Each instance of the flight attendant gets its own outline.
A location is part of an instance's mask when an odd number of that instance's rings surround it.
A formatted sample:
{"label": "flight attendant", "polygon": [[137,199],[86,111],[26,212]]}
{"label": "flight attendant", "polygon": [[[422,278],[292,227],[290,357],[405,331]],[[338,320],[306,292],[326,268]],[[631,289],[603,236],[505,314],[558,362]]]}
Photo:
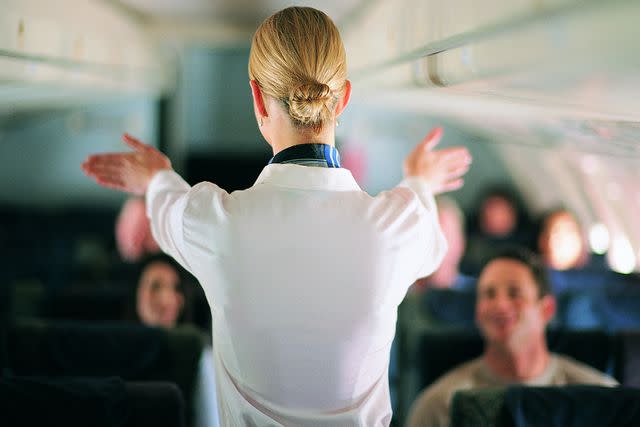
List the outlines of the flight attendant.
{"label": "flight attendant", "polygon": [[84,171],[102,185],[145,197],[153,235],[162,250],[174,257],[197,278],[204,289],[212,310],[214,354],[221,426],[388,426],[391,418],[387,371],[391,343],[394,337],[397,307],[414,281],[433,272],[443,258],[447,246],[439,228],[433,195],[459,188],[472,159],[464,147],[433,151],[443,132],[435,128],[408,156],[404,165],[405,178],[397,187],[373,197],[361,190],[348,170],[341,168],[334,138],[335,121],[348,104],[351,91],[344,48],[337,28],[327,15],[312,8],[290,7],[265,19],[254,35],[248,66],[255,116],[264,139],[272,146],[274,156],[250,189],[229,193],[206,181],[191,187],[172,170],[169,159],[153,148],[125,134],[124,139],[134,152],[91,155],[83,164]]}

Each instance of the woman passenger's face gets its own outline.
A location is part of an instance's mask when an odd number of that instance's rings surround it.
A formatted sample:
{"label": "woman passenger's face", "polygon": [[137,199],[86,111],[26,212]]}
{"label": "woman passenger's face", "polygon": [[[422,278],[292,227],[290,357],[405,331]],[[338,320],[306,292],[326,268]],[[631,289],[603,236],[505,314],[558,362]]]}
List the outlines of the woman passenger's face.
{"label": "woman passenger's face", "polygon": [[554,215],[547,220],[539,242],[540,248],[546,263],[551,267],[559,270],[563,270],[576,267],[581,260],[584,250],[584,242],[579,224],[569,213],[563,212]]}
{"label": "woman passenger's face", "polygon": [[481,213],[481,226],[484,232],[492,236],[503,237],[508,235],[513,232],[517,225],[517,213],[515,208],[510,201],[500,196],[491,196],[483,202]]}
{"label": "woman passenger's face", "polygon": [[151,326],[158,326],[168,328],[174,327],[183,308],[184,304],[184,297],[179,288],[180,284],[180,277],[173,267],[163,262],[154,262],[145,268],[141,276],[138,287],[137,296],[137,304],[136,308],[139,317],[144,324]]}

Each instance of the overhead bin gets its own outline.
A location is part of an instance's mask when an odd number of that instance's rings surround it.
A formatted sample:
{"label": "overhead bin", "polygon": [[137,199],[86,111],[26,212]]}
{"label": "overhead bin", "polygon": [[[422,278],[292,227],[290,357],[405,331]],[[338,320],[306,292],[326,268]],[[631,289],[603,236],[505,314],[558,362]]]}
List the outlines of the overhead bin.
{"label": "overhead bin", "polygon": [[595,0],[493,0],[480,2],[469,0],[427,1],[407,0],[403,2],[379,0],[343,29],[350,61],[350,74],[359,87],[372,87],[380,94],[385,88],[404,95],[408,89],[415,95],[418,88],[442,88],[450,99],[460,96],[490,101],[494,104],[525,104],[533,108],[540,106],[541,114],[558,114],[564,110],[594,118],[635,121],[640,119],[640,58],[637,41],[640,37],[640,2],[633,0],[611,0],[606,2]]}
{"label": "overhead bin", "polygon": [[[589,230],[604,230],[609,247],[608,258],[615,271],[627,273],[640,266],[640,228],[634,215],[640,206],[639,175],[640,143],[640,2],[635,0],[374,0],[366,3],[341,26],[349,60],[349,75],[354,84],[353,104],[375,109],[410,111],[450,123],[481,139],[468,142],[470,149],[475,149],[474,170],[488,171],[493,167],[485,162],[494,153],[506,170],[509,180],[518,188],[531,211],[538,213],[560,205],[569,207]],[[476,192],[485,177],[477,174],[463,191]]]}
{"label": "overhead bin", "polygon": [[92,0],[61,0],[54,2],[34,0],[0,0],[0,98],[0,109],[18,109],[87,101],[116,96],[136,94],[158,95],[168,88],[172,80],[172,68],[155,41],[146,31],[144,22],[111,2]]}

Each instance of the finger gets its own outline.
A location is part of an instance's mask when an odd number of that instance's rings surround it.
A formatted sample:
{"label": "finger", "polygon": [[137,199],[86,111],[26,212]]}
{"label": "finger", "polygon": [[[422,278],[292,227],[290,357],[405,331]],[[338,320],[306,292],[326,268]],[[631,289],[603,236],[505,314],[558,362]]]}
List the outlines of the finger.
{"label": "finger", "polygon": [[123,177],[125,172],[122,168],[102,168],[86,167],[82,169],[84,173],[88,176],[92,177],[105,176],[114,176]]}
{"label": "finger", "polygon": [[97,174],[101,173],[114,174],[122,174],[126,169],[126,163],[121,164],[107,163],[86,163],[86,162],[81,165],[82,170],[88,173]]}
{"label": "finger", "polygon": [[428,151],[435,147],[440,140],[442,133],[442,128],[433,128],[430,132],[421,142],[417,144],[408,157],[418,157],[422,155],[424,151]]}
{"label": "finger", "polygon": [[126,133],[121,137],[128,146],[136,151],[141,152],[146,151],[152,148],[148,145],[143,143],[139,140]]}
{"label": "finger", "polygon": [[95,175],[116,176],[125,176],[128,172],[130,170],[124,167],[100,166],[95,167],[88,167],[82,169],[89,174]]}
{"label": "finger", "polygon": [[83,169],[98,171],[107,170],[123,170],[125,163],[115,161],[117,162],[103,162],[83,163],[82,166]]}
{"label": "finger", "polygon": [[117,179],[106,177],[97,177],[96,182],[102,186],[106,187],[125,191],[126,189],[124,181]]}
{"label": "finger", "polygon": [[84,163],[107,162],[120,159],[132,157],[136,154],[132,153],[108,153],[96,154],[88,156]]}
{"label": "finger", "polygon": [[121,175],[117,174],[97,173],[90,172],[86,174],[100,184],[101,184],[105,182],[115,182],[124,183],[124,181]]}
{"label": "finger", "polygon": [[459,156],[440,157],[437,162],[442,165],[446,169],[450,169],[459,167],[466,166],[470,167],[472,163],[470,158],[463,155]]}
{"label": "finger", "polygon": [[441,156],[448,159],[451,158],[462,158],[467,159],[470,161],[472,160],[472,156],[466,147],[451,147],[436,151],[441,155]]}
{"label": "finger", "polygon": [[132,153],[127,154],[106,154],[102,155],[92,156],[85,161],[84,164],[89,167],[105,167],[107,166],[120,167],[128,163],[129,160],[132,159]]}
{"label": "finger", "polygon": [[449,181],[459,178],[463,176],[468,172],[470,166],[464,165],[453,169],[451,169],[446,172],[445,178],[448,182]]}
{"label": "finger", "polygon": [[106,183],[124,185],[124,181],[120,176],[116,175],[104,175],[100,174],[95,176],[96,181],[101,184],[105,184]]}
{"label": "finger", "polygon": [[430,133],[424,138],[420,144],[421,148],[426,151],[432,150],[440,141],[443,135],[443,131],[441,127],[437,127],[432,129]]}
{"label": "finger", "polygon": [[90,176],[99,177],[117,179],[123,179],[123,175],[122,171],[118,170],[103,170],[95,171],[91,170],[93,171],[89,171]]}
{"label": "finger", "polygon": [[464,180],[461,178],[451,181],[449,181],[442,186],[442,192],[448,192],[456,190],[460,188],[464,185]]}

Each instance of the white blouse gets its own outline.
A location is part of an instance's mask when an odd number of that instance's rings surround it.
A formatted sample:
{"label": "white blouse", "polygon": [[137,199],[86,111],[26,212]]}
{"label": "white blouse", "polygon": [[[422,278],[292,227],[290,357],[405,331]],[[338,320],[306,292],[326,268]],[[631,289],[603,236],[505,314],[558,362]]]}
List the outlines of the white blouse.
{"label": "white blouse", "polygon": [[230,194],[207,181],[191,187],[173,171],[161,171],[154,176],[147,191],[147,213],[151,221],[153,235],[163,250],[174,257],[200,281],[211,307],[219,415],[222,426],[312,426],[316,427],[387,426],[391,419],[388,379],[389,352],[395,331],[397,308],[414,280],[436,270],[447,248],[439,227],[434,200],[425,182],[417,178],[406,179],[397,187],[373,197],[361,190],[348,170],[285,164],[267,165],[251,188]]}

